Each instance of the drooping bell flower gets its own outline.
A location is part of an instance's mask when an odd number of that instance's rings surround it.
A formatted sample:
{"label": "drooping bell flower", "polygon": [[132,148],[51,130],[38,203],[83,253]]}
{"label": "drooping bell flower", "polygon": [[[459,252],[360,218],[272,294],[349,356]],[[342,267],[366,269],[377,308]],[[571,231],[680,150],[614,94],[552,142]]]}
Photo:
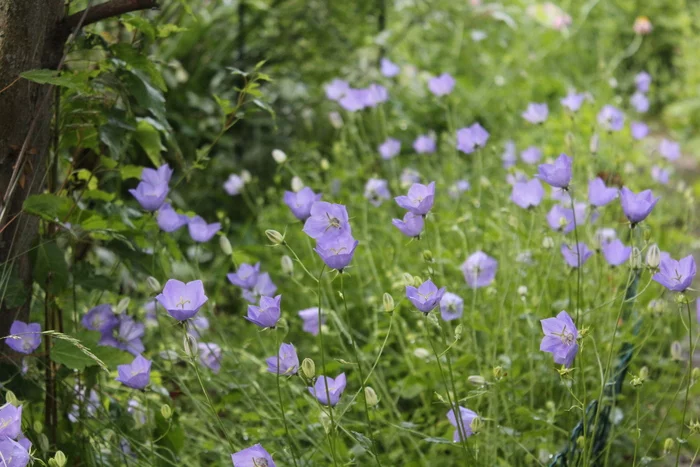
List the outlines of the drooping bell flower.
{"label": "drooping bell flower", "polygon": [[311,215],[311,208],[313,204],[321,199],[322,195],[320,194],[314,193],[312,189],[308,187],[305,187],[297,192],[285,191],[283,198],[284,203],[288,206],[296,218],[302,221],[306,221]]}
{"label": "drooping bell flower", "polygon": [[529,103],[527,109],[521,114],[524,119],[533,124],[540,124],[547,120],[548,114],[548,107],[546,103]]}
{"label": "drooping bell flower", "polygon": [[286,376],[290,376],[297,373],[299,366],[299,359],[295,348],[292,344],[282,343],[279,349],[278,355],[267,358],[266,361],[268,367],[267,371],[274,374],[278,374]]}
{"label": "drooping bell flower", "polygon": [[488,286],[494,281],[498,266],[498,261],[481,251],[477,251],[468,257],[461,267],[465,280],[471,288],[479,288]]}
{"label": "drooping bell flower", "polygon": [[439,289],[430,279],[421,284],[418,288],[411,286],[406,286],[406,296],[418,310],[424,313],[428,313],[434,309],[440,302],[445,292],[446,288],[444,287]]}
{"label": "drooping bell flower", "polygon": [[207,224],[205,220],[199,216],[193,216],[188,223],[188,227],[191,238],[196,242],[202,243],[207,242],[221,229],[221,224],[217,222],[215,223]]}
{"label": "drooping bell flower", "polygon": [[590,204],[597,207],[601,207],[613,201],[618,195],[618,189],[614,187],[607,188],[604,181],[599,176],[589,182],[588,189],[588,197]]}
{"label": "drooping bell flower", "polygon": [[[574,247],[566,244],[562,244],[560,250],[565,261],[570,267],[575,268],[583,265],[590,257],[593,253],[584,242],[580,242]],[[580,265],[579,262],[579,256],[580,258]]]}
{"label": "drooping bell flower", "polygon": [[345,389],[347,383],[345,374],[343,372],[335,378],[336,379],[324,376],[319,377],[313,387],[308,387],[310,394],[316,398],[322,405],[334,407],[339,401]]}
{"label": "drooping bell flower", "polygon": [[648,189],[636,194],[626,187],[622,187],[620,194],[620,202],[624,213],[630,222],[635,225],[644,220],[649,215],[660,198],[654,197],[652,191]]}
{"label": "drooping bell flower", "polygon": [[129,364],[118,365],[118,377],[115,379],[128,387],[140,390],[144,389],[150,382],[151,361],[139,355]]}
{"label": "drooping bell flower", "polygon": [[278,295],[274,298],[264,296],[260,298],[259,306],[252,305],[248,305],[248,314],[244,318],[262,328],[272,328],[276,326],[281,316],[281,311],[280,307],[281,299],[281,295]]}
{"label": "drooping bell flower", "polygon": [[[459,405],[459,417],[456,416],[452,408],[447,414],[447,418],[451,425],[455,427],[453,435],[453,441],[458,442],[462,440],[462,435],[466,438],[470,437],[473,433],[472,424],[474,420],[479,416],[473,411]],[[460,421],[462,425],[461,430],[459,429]]]}
{"label": "drooping bell flower", "polygon": [[542,164],[538,166],[538,173],[536,176],[541,180],[554,187],[561,188],[568,188],[572,177],[572,158],[565,154],[561,154],[552,164]]}
{"label": "drooping bell flower", "polygon": [[201,280],[193,281],[186,283],[173,279],[169,279],[165,285],[162,293],[156,296],[156,300],[161,304],[172,317],[179,321],[183,321],[192,318],[209,299],[205,294],[203,284]]}
{"label": "drooping bell flower", "polygon": [[328,239],[323,238],[318,240],[314,251],[320,256],[323,261],[329,268],[341,271],[348,266],[352,259],[356,248],[359,243],[350,234],[342,236]]}

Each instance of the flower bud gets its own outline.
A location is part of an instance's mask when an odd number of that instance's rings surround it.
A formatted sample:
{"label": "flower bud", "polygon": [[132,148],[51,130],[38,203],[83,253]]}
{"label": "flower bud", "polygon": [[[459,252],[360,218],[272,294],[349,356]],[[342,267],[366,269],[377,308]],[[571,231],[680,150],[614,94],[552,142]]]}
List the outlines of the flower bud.
{"label": "flower bud", "polygon": [[48,467],[58,467],[56,461],[52,458],[50,458],[47,463]]}
{"label": "flower bud", "polygon": [[128,307],[130,303],[130,297],[123,297],[118,303],[114,311],[116,315],[117,314],[120,314],[124,312]]}
{"label": "flower bud", "polygon": [[284,273],[288,275],[292,275],[294,271],[294,266],[291,258],[287,255],[283,255],[280,261],[281,265],[281,269]]}
{"label": "flower bud", "polygon": [[639,375],[640,378],[645,381],[646,380],[647,380],[649,374],[649,370],[647,366],[643,366],[640,370]]}
{"label": "flower bud", "polygon": [[671,345],[670,354],[671,352],[671,358],[675,361],[681,361],[683,360],[683,356],[681,344],[679,341],[674,341]]}
{"label": "flower bud", "polygon": [[171,407],[167,404],[163,404],[165,405],[162,405],[160,411],[162,416],[165,420],[169,420],[170,419],[172,415],[172,411]]}
{"label": "flower bud", "polygon": [[653,270],[657,269],[659,267],[661,258],[661,253],[659,248],[656,244],[652,244],[649,248],[647,252],[646,259],[646,263],[649,268]]}
{"label": "flower bud", "polygon": [[187,333],[183,338],[183,347],[186,355],[192,358],[194,358],[197,356],[198,350],[197,342],[195,337]]}
{"label": "flower bud", "polygon": [[485,386],[487,382],[486,381],[482,376],[478,375],[470,375],[468,378],[468,382],[476,386]]}
{"label": "flower bud", "polygon": [[463,326],[462,324],[458,324],[455,329],[454,334],[455,341],[457,341],[461,340],[462,335],[463,331]]}
{"label": "flower bud", "polygon": [[373,407],[377,405],[379,401],[376,393],[371,387],[367,386],[366,386],[364,391],[365,399],[368,405],[368,406]]}
{"label": "flower bud", "polygon": [[245,170],[242,170],[240,176],[244,183],[247,183],[251,181],[252,177],[249,171]]}
{"label": "flower bud", "polygon": [[597,154],[599,146],[599,137],[597,133],[594,133],[590,140],[589,145],[589,149],[592,154]]}
{"label": "flower bud", "polygon": [[384,293],[383,296],[383,305],[385,312],[389,313],[393,311],[395,309],[395,305],[393,297],[388,293]]}
{"label": "flower bud", "polygon": [[413,353],[415,357],[422,359],[426,359],[430,357],[430,353],[427,349],[420,347],[414,349]]}
{"label": "flower bud", "polygon": [[5,398],[6,402],[16,407],[20,404],[15,394],[10,390],[9,389],[6,393]]}
{"label": "flower bud", "polygon": [[298,192],[304,188],[304,184],[300,177],[296,176],[294,176],[291,181],[291,185],[292,191],[297,192]]}
{"label": "flower bud", "polygon": [[320,167],[322,171],[325,171],[329,170],[330,166],[330,165],[329,161],[325,158],[322,158],[320,162]]}
{"label": "flower bud", "polygon": [[414,285],[414,281],[413,276],[408,273],[404,273],[403,276],[404,285],[408,286],[412,286]]}
{"label": "flower bud", "polygon": [[284,241],[284,236],[276,230],[269,229],[265,231],[265,234],[270,242],[274,245],[279,245],[283,243]]}
{"label": "flower bud", "polygon": [[638,376],[634,376],[631,380],[630,383],[632,386],[632,387],[636,388],[642,385],[644,381],[643,380],[643,379]]}
{"label": "flower bud", "polygon": [[586,441],[585,437],[582,435],[576,439],[576,443],[579,448],[582,449],[585,447]]}
{"label": "flower bud", "polygon": [[339,129],[342,128],[343,124],[343,120],[340,114],[339,113],[334,111],[329,113],[329,119],[331,123],[331,124],[335,129]]}
{"label": "flower bud", "polygon": [[543,238],[542,243],[542,247],[546,249],[550,249],[554,247],[554,241],[551,237],[547,236]]}
{"label": "flower bud", "polygon": [[427,316],[427,321],[433,326],[438,329],[441,329],[440,323],[437,317],[436,313],[429,313]]}
{"label": "flower bud", "polygon": [[470,425],[471,431],[475,434],[481,431],[482,427],[483,427],[483,423],[480,417],[475,417],[472,421]]}
{"label": "flower bud", "polygon": [[422,254],[423,256],[424,261],[428,263],[432,263],[433,261],[433,256],[432,251],[428,250],[424,250]]}
{"label": "flower bud", "polygon": [[149,287],[152,291],[157,292],[161,292],[162,288],[161,289],[161,285],[159,282],[155,277],[151,276],[150,276],[148,277],[147,278],[147,283]]}
{"label": "flower bud", "polygon": [[652,31],[653,27],[648,17],[644,16],[640,16],[635,19],[633,26],[633,30],[636,34],[641,35],[647,35]]}
{"label": "flower bud", "polygon": [[313,360],[309,358],[305,358],[302,362],[301,366],[302,372],[305,377],[310,380],[315,377],[315,364]]}
{"label": "flower bud", "polygon": [[41,433],[37,438],[37,443],[41,451],[48,451],[49,449],[49,441],[47,436],[43,433]]}
{"label": "flower bud", "polygon": [[517,290],[518,295],[522,296],[520,297],[526,296],[528,292],[528,288],[525,286],[519,286]]}
{"label": "flower bud", "polygon": [[664,442],[663,447],[663,451],[664,455],[668,454],[674,450],[674,446],[675,444],[673,439],[671,438],[667,438]]}
{"label": "flower bud", "polygon": [[700,368],[696,367],[694,367],[691,373],[691,378],[693,381],[697,381],[700,376]]}
{"label": "flower bud", "polygon": [[53,458],[57,466],[58,467],[63,467],[66,465],[67,459],[65,455],[62,451],[58,450],[55,454]]}
{"label": "flower bud", "polygon": [[499,380],[508,374],[504,370],[501,366],[497,366],[493,368],[493,375],[496,380]]}
{"label": "flower bud", "polygon": [[282,151],[278,149],[274,149],[272,152],[272,156],[276,163],[281,164],[283,164],[287,159],[287,155]]}
{"label": "flower bud", "polygon": [[222,235],[219,238],[219,244],[221,249],[224,254],[228,256],[232,255],[232,247],[230,242],[226,236]]}
{"label": "flower bud", "polygon": [[637,247],[633,247],[631,254],[630,260],[630,264],[631,268],[637,270],[637,269],[641,269],[642,265],[642,256],[640,251]]}

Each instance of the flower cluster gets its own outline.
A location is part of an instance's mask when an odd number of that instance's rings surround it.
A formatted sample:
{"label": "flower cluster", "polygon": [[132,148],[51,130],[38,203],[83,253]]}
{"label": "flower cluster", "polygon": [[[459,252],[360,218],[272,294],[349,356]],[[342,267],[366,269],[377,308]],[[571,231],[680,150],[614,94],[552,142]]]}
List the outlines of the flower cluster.
{"label": "flower cluster", "polygon": [[10,467],[24,467],[28,465],[30,461],[30,456],[29,451],[32,444],[23,434],[21,430],[22,416],[22,405],[17,407],[7,402],[6,404],[0,407],[0,459],[4,462],[1,464]]}

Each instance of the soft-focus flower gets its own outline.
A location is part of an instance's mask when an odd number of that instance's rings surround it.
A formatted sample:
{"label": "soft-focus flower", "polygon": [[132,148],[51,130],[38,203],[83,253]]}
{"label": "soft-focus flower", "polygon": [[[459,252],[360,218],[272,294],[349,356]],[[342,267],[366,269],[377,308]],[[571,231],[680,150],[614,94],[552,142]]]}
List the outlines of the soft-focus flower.
{"label": "soft-focus flower", "polygon": [[548,114],[548,107],[546,103],[529,103],[527,108],[521,115],[524,119],[533,124],[538,124],[542,123],[547,120]]}
{"label": "soft-focus flower", "polygon": [[280,346],[278,355],[267,358],[266,361],[268,367],[267,371],[271,373],[283,375],[293,375],[297,373],[299,366],[299,360],[295,348],[292,344],[282,343]]}
{"label": "soft-focus flower", "polygon": [[365,188],[364,195],[370,202],[370,203],[377,207],[381,205],[384,200],[390,199],[391,196],[389,190],[387,181],[383,179],[372,178],[367,181]]}
{"label": "soft-focus flower", "polygon": [[351,229],[349,223],[349,219],[346,207],[340,204],[334,204],[322,201],[318,201],[312,204],[310,212],[310,216],[305,222],[303,231],[312,238],[319,240],[322,238],[328,240],[342,236],[346,236],[351,234]]}
{"label": "soft-focus flower", "polygon": [[188,328],[187,333],[192,336],[198,339],[202,337],[205,331],[207,331],[210,327],[209,321],[206,317],[202,316],[194,316],[189,322],[190,326]]}
{"label": "soft-focus flower", "polygon": [[413,143],[413,147],[416,153],[421,154],[427,154],[434,153],[436,149],[436,142],[434,138],[430,135],[419,135]]}
{"label": "soft-focus flower", "polygon": [[623,112],[611,105],[605,105],[597,115],[597,121],[602,127],[610,131],[618,131],[622,129],[624,125],[624,121],[625,117]]}
{"label": "soft-focus flower", "polygon": [[356,248],[359,242],[353,238],[350,234],[332,238],[322,238],[318,240],[316,247],[314,251],[320,256],[322,260],[329,268],[341,271],[348,266],[352,259]]}
{"label": "soft-focus flower", "polygon": [[411,168],[404,168],[400,176],[400,186],[405,189],[409,188],[409,187],[415,183],[420,183],[421,177],[419,173],[415,170]]}
{"label": "soft-focus flower", "polygon": [[306,332],[310,333],[315,336],[319,334],[319,325],[325,323],[325,317],[321,312],[321,322],[319,323],[319,311],[318,307],[313,307],[311,308],[305,309],[298,312],[299,317],[303,320],[303,325],[302,329]]}
{"label": "soft-focus flower", "polygon": [[130,189],[129,191],[136,199],[145,211],[156,211],[164,202],[169,190],[167,183],[161,183],[154,185],[143,181],[138,184],[136,189]]}
{"label": "soft-focus flower", "polygon": [[328,99],[335,101],[337,101],[343,97],[347,92],[350,88],[348,82],[340,79],[335,79],[325,86],[325,92]]}
{"label": "soft-focus flower", "polygon": [[644,16],[640,16],[635,19],[633,26],[633,29],[636,34],[643,35],[647,35],[652,31],[653,27],[648,17]]}
{"label": "soft-focus flower", "polygon": [[313,387],[308,387],[309,392],[313,396],[323,405],[329,405],[332,407],[338,403],[346,386],[346,377],[343,372],[334,379],[324,376],[320,376]]}
{"label": "soft-focus flower", "polygon": [[207,224],[205,220],[199,216],[195,216],[189,219],[188,226],[190,237],[195,241],[201,243],[209,241],[221,228],[221,224],[217,222],[215,223]]}
{"label": "soft-focus flower", "polygon": [[25,354],[30,354],[38,348],[41,344],[41,325],[38,323],[26,323],[15,319],[10,328],[10,334],[13,336],[17,336],[17,338],[10,337],[4,340],[10,348],[17,352]]}
{"label": "soft-focus flower", "polygon": [[0,407],[0,439],[8,438],[15,439],[21,434],[22,406],[16,407],[13,404],[7,403]]}
{"label": "soft-focus flower", "polygon": [[652,78],[650,74],[644,71],[642,71],[635,76],[635,84],[638,91],[646,94],[649,90],[650,85],[652,81]]}
{"label": "soft-focus flower", "polygon": [[428,82],[428,87],[431,93],[438,97],[446,95],[451,93],[453,89],[455,84],[455,80],[449,73],[444,73],[436,77],[431,78]]}
{"label": "soft-focus flower", "polygon": [[[575,229],[574,216],[574,212],[573,210],[557,204],[551,208],[546,217],[548,224],[553,230],[568,233]],[[577,224],[581,221],[577,219]]]}
{"label": "soft-focus flower", "polygon": [[379,145],[378,150],[382,159],[387,160],[392,159],[400,153],[401,147],[401,142],[398,140],[393,138],[389,138],[385,141]]}
{"label": "soft-focus flower", "polygon": [[244,187],[245,183],[243,179],[239,175],[235,174],[230,174],[223,186],[225,191],[228,195],[233,196],[240,194]]}
{"label": "soft-focus flower", "polygon": [[288,158],[285,152],[279,149],[273,149],[271,153],[273,160],[278,164],[282,164],[286,162]]}
{"label": "soft-focus flower", "polygon": [[513,186],[510,199],[517,205],[525,209],[537,206],[541,203],[544,195],[544,190],[539,179],[533,178],[532,180],[521,182],[516,182]]}
{"label": "soft-focus flower", "polygon": [[638,91],[633,94],[630,99],[630,104],[636,111],[640,113],[644,113],[648,111],[649,107],[649,101],[645,94]]}
{"label": "soft-focus flower", "polygon": [[579,110],[586,98],[586,93],[581,93],[569,92],[566,97],[562,98],[560,102],[564,107],[573,112],[577,112]]}
{"label": "soft-focus flower", "polygon": [[644,138],[648,135],[649,131],[648,127],[645,123],[641,122],[630,122],[630,128],[633,139],[639,140]]}
{"label": "soft-focus flower", "polygon": [[601,246],[614,240],[618,237],[615,230],[611,228],[604,228],[602,229],[598,229],[595,234],[595,238],[597,246]]}
{"label": "soft-focus flower", "polygon": [[259,443],[255,445],[232,454],[233,467],[277,467],[271,456]]}
{"label": "soft-focus flower", "polygon": [[30,456],[27,449],[19,442],[9,438],[0,441],[0,458],[3,462],[1,467],[25,467],[29,464]]}
{"label": "soft-focus flower", "polygon": [[477,251],[468,257],[461,267],[465,280],[471,288],[476,288],[485,287],[489,285],[494,281],[498,266],[498,261],[491,257],[481,251]]}
{"label": "soft-focus flower", "polygon": [[651,175],[654,180],[666,186],[669,182],[670,177],[670,173],[668,170],[657,165],[653,165],[651,169]]}
{"label": "soft-focus flower", "polygon": [[574,247],[567,244],[562,244],[560,250],[566,263],[573,268],[579,267],[579,255],[581,267],[593,253],[584,242],[580,242]]}
{"label": "soft-focus flower", "polygon": [[513,185],[516,183],[523,182],[527,182],[528,178],[526,174],[518,170],[515,170],[515,171],[508,173],[506,177],[506,180],[508,184]]}
{"label": "soft-focus flower", "polygon": [[503,165],[503,168],[508,169],[513,166],[514,166],[517,161],[516,148],[514,141],[508,140],[505,144],[504,151],[501,157]]}
{"label": "soft-focus flower", "polygon": [[417,309],[423,313],[427,313],[434,309],[440,302],[445,292],[446,288],[444,287],[440,289],[429,279],[421,284],[418,288],[411,286],[406,286],[406,296]]}
{"label": "soft-focus flower", "polygon": [[[449,423],[456,428],[453,435],[453,441],[458,442],[462,440],[462,434],[466,439],[473,434],[472,423],[479,416],[473,411],[459,405],[459,416],[456,416],[453,409],[447,412],[447,416]],[[459,424],[461,418],[462,427],[460,431]]]}
{"label": "soft-focus flower", "polygon": [[390,78],[395,76],[400,73],[400,67],[392,62],[386,58],[382,58],[380,61],[381,74],[386,77]]}
{"label": "soft-focus flower", "polygon": [[457,319],[461,317],[463,313],[464,303],[463,299],[454,293],[445,292],[439,303],[441,316],[445,321],[449,321]]}
{"label": "soft-focus flower", "polygon": [[275,327],[280,318],[281,314],[280,306],[281,300],[281,295],[278,295],[274,298],[264,296],[260,298],[259,306],[248,305],[248,313],[245,319],[263,328],[270,328]]}
{"label": "soft-focus flower", "polygon": [[344,123],[342,117],[339,112],[335,111],[331,111],[328,115],[330,123],[335,129],[339,129],[342,128]]}
{"label": "soft-focus flower", "polygon": [[424,221],[423,216],[414,214],[411,212],[407,212],[404,216],[403,220],[394,218],[391,223],[396,227],[405,235],[411,237],[418,237],[422,231],[424,227]]}
{"label": "soft-focus flower", "polygon": [[448,188],[448,193],[453,199],[457,199],[463,193],[470,189],[470,185],[469,181],[461,179],[456,181],[455,183]]}
{"label": "soft-focus flower", "polygon": [[256,283],[252,289],[243,289],[243,296],[249,303],[257,303],[260,297],[265,296],[273,296],[277,290],[277,286],[272,281],[268,273],[262,273],[258,275]]}
{"label": "soft-focus flower", "polygon": [[489,137],[489,133],[478,123],[475,123],[469,127],[462,128],[457,131],[457,149],[466,154],[470,154],[478,148],[484,147]]}
{"label": "soft-focus flower", "polygon": [[141,390],[145,388],[150,382],[151,361],[139,355],[129,364],[118,365],[118,377],[115,379],[128,387]]}
{"label": "soft-focus flower", "polygon": [[95,390],[91,389],[87,400],[85,400],[85,388],[77,385],[75,386],[76,402],[71,407],[71,409],[67,416],[72,423],[76,423],[80,417],[80,405],[84,404],[84,412],[86,416],[93,417],[101,406],[101,402],[99,396]]}
{"label": "soft-focus flower", "polygon": [[534,146],[530,146],[521,152],[520,156],[523,161],[528,164],[535,164],[541,159],[542,155],[542,151],[538,148]]}
{"label": "soft-focus flower", "polygon": [[356,89],[348,88],[338,102],[342,108],[350,112],[355,112],[364,109],[366,106],[368,96],[367,95],[367,90],[361,89]]}
{"label": "soft-focus flower", "polygon": [[112,310],[112,306],[109,304],[101,304],[88,311],[83,317],[81,321],[82,324],[86,329],[95,331],[104,332],[110,331],[119,324],[119,320]]}
{"label": "soft-focus flower", "polygon": [[168,233],[173,232],[188,224],[189,220],[188,216],[183,214],[179,214],[172,208],[170,204],[166,203],[157,210],[157,222],[160,229]]}
{"label": "soft-focus flower", "polygon": [[432,182],[426,186],[415,182],[408,191],[408,194],[395,197],[395,200],[399,206],[417,215],[422,215],[424,216],[429,212],[433,205],[435,192],[435,182]]}
{"label": "soft-focus flower", "polygon": [[228,280],[234,285],[246,289],[251,289],[256,285],[260,271],[260,263],[256,263],[254,266],[246,263],[242,263],[238,268],[236,272],[227,274]]}
{"label": "soft-focus flower", "polygon": [[380,104],[386,102],[388,99],[388,91],[384,86],[377,84],[372,83],[368,88],[364,90],[364,102],[366,107],[375,107]]}
{"label": "soft-focus flower", "polygon": [[219,345],[212,343],[198,343],[198,355],[200,363],[204,366],[212,370],[215,374],[219,373],[221,366],[222,350]]}
{"label": "soft-focus flower", "polygon": [[539,349],[544,352],[552,353],[555,363],[563,365],[570,369],[578,350],[578,331],[572,319],[566,311],[562,311],[554,318],[548,318],[541,320],[541,324],[544,335]]}
{"label": "soft-focus flower", "polygon": [[538,173],[536,176],[541,180],[554,187],[562,188],[566,188],[569,186],[572,176],[572,158],[562,153],[552,164],[540,164],[538,167]]}
{"label": "soft-focus flower", "polygon": [[165,285],[162,293],[156,296],[156,300],[161,304],[172,317],[179,321],[183,321],[193,317],[208,300],[208,298],[205,294],[203,284],[201,280],[193,281],[186,283],[173,279],[169,279]]}
{"label": "soft-focus flower", "polygon": [[321,199],[322,194],[316,194],[309,187],[305,187],[297,192],[285,191],[283,198],[284,203],[288,206],[296,218],[302,221],[306,221],[311,215],[311,208],[313,204]]}
{"label": "soft-focus flower", "polygon": [[659,145],[659,152],[661,156],[670,161],[673,161],[679,159],[681,155],[680,144],[677,142],[663,138]]}
{"label": "soft-focus flower", "polygon": [[609,265],[614,266],[619,266],[628,260],[631,254],[632,248],[624,245],[618,238],[611,241],[603,244],[602,243],[601,248],[604,256]]}
{"label": "soft-focus flower", "polygon": [[655,198],[651,190],[648,189],[636,194],[626,187],[623,187],[620,192],[620,200],[623,211],[630,222],[634,225],[644,220],[649,215],[660,198]]}
{"label": "soft-focus flower", "polygon": [[142,353],[145,349],[142,339],[145,334],[145,325],[136,321],[133,317],[125,315],[119,315],[119,322],[118,327],[104,331],[97,345],[108,346],[129,352],[136,356]]}
{"label": "soft-focus flower", "polygon": [[618,189],[614,187],[608,188],[600,177],[597,177],[589,182],[588,189],[588,195],[589,203],[594,206],[601,207],[613,201],[618,195]]}
{"label": "soft-focus flower", "polygon": [[653,280],[672,291],[683,292],[691,285],[696,274],[696,264],[692,254],[677,261],[669,257],[662,259],[659,267],[659,271],[653,276]]}

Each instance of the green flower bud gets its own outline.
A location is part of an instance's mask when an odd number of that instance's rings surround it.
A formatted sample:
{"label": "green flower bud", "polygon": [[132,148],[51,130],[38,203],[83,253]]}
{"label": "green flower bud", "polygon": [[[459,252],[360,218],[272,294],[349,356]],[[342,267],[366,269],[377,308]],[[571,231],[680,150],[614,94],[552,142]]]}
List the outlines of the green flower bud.
{"label": "green flower bud", "polygon": [[6,402],[14,406],[19,406],[19,402],[15,394],[10,390],[9,389],[6,393],[5,398]]}
{"label": "green flower bud", "polygon": [[155,292],[159,292],[162,290],[160,282],[154,277],[153,276],[149,276],[148,278],[147,276],[147,283],[150,289]]}
{"label": "green flower bud", "polygon": [[305,377],[310,380],[315,377],[315,364],[313,360],[309,358],[305,358],[302,362],[301,366],[302,372]]}
{"label": "green flower bud", "polygon": [[269,229],[265,231],[265,234],[271,243],[276,246],[282,244],[284,241],[284,236],[276,230]]}
{"label": "green flower bud", "polygon": [[114,311],[116,315],[117,314],[120,314],[127,310],[128,307],[130,303],[130,297],[123,297],[118,303]]}
{"label": "green flower bud", "polygon": [[642,265],[642,256],[640,251],[637,247],[633,247],[631,254],[630,260],[630,264],[631,268],[637,270],[637,269],[641,269]]}
{"label": "green flower bud", "polygon": [[464,325],[460,324],[456,326],[454,333],[454,337],[456,341],[462,340],[461,339],[463,331],[463,326]]}
{"label": "green flower bud", "polygon": [[58,467],[63,467],[66,465],[67,459],[65,455],[62,451],[58,450],[55,454],[53,458],[57,466]]}
{"label": "green flower bud", "polygon": [[219,238],[219,244],[221,249],[224,254],[228,256],[232,255],[232,246],[229,240],[226,236],[222,235]]}
{"label": "green flower bud", "polygon": [[422,278],[419,276],[414,276],[413,279],[414,286],[418,287],[418,286],[422,284],[423,282]]}
{"label": "green flower bud", "polygon": [[470,427],[473,433],[476,434],[480,432],[483,426],[483,423],[480,417],[475,417],[472,421],[470,425]]}
{"label": "green flower bud", "polygon": [[424,261],[428,263],[432,263],[433,261],[433,255],[431,251],[429,250],[424,250],[422,254],[423,256]]}
{"label": "green flower bud", "polygon": [[376,392],[371,388],[372,387],[366,386],[364,391],[365,397],[366,403],[367,401],[368,406],[373,407],[377,405],[379,401]]}
{"label": "green flower bud", "polygon": [[404,273],[403,276],[404,285],[409,286],[413,286],[414,284],[414,280],[413,276],[408,273]]}
{"label": "green flower bud", "polygon": [[647,366],[643,366],[640,370],[639,375],[640,378],[645,381],[646,380],[647,380],[649,374],[649,370]]}
{"label": "green flower bud", "polygon": [[33,424],[33,428],[35,432],[39,433],[43,432],[43,425],[41,421],[39,420],[35,420]]}
{"label": "green flower bud", "polygon": [[545,249],[550,249],[554,247],[554,241],[551,237],[547,236],[543,238],[542,243],[542,247]]}
{"label": "green flower bud", "polygon": [[488,383],[487,382],[482,376],[478,375],[470,375],[467,380],[471,384],[477,386],[484,386]]}
{"label": "green flower bud", "polygon": [[674,450],[675,441],[671,438],[667,438],[664,442],[663,447],[663,453],[664,455],[668,454]]}
{"label": "green flower bud", "polygon": [[393,297],[388,293],[384,293],[383,296],[383,304],[385,312],[389,313],[393,311],[395,309],[395,305]]}
{"label": "green flower bud", "polygon": [[163,404],[160,410],[161,414],[165,420],[169,420],[170,419],[172,415],[172,411],[171,407],[167,404]]}

